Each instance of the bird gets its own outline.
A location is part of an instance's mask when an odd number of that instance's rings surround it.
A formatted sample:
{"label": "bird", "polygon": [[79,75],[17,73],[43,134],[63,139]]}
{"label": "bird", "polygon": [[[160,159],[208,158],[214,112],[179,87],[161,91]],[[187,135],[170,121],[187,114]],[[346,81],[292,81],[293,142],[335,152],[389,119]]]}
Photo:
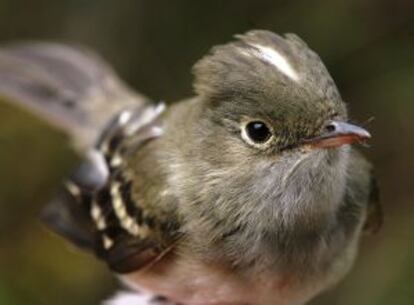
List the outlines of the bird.
{"label": "bird", "polygon": [[73,244],[94,254],[107,265],[132,292],[115,297],[104,304],[265,305],[303,305],[341,280],[353,265],[363,233],[377,232],[382,222],[382,212],[373,167],[353,145],[366,142],[371,136],[366,129],[350,122],[347,107],[320,57],[296,34],[279,35],[267,30],[252,30],[223,45],[215,46],[192,67],[194,96],[168,105],[155,102],[127,86],[104,60],[89,49],[46,42],[14,44],[0,48],[0,93],[29,109],[66,133],[83,160],[66,180],[44,212],[43,218],[50,228]]}

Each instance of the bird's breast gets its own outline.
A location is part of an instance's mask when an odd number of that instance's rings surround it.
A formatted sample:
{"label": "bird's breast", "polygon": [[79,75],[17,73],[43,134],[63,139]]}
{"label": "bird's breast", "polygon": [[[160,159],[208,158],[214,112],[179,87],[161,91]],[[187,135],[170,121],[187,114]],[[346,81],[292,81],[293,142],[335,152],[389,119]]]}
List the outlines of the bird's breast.
{"label": "bird's breast", "polygon": [[165,297],[174,302],[187,305],[245,305],[249,304],[260,305],[288,305],[303,304],[329,285],[335,280],[331,276],[314,281],[300,282],[301,275],[297,273],[286,273],[282,275],[270,270],[265,272],[244,274],[228,268],[207,263],[193,258],[170,256],[154,265],[149,269],[139,271],[122,276],[122,280],[139,291]]}

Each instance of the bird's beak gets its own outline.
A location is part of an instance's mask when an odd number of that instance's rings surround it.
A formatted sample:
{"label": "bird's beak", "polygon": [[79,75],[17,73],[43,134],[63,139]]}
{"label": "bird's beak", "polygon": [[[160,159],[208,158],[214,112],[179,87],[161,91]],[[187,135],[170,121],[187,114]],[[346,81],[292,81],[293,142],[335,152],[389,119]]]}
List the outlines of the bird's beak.
{"label": "bird's beak", "polygon": [[312,138],[304,140],[303,143],[305,145],[309,145],[315,148],[333,148],[341,146],[347,144],[359,143],[363,142],[371,137],[370,133],[366,130],[358,126],[351,124],[339,121],[331,121],[327,126],[325,133],[319,136]]}

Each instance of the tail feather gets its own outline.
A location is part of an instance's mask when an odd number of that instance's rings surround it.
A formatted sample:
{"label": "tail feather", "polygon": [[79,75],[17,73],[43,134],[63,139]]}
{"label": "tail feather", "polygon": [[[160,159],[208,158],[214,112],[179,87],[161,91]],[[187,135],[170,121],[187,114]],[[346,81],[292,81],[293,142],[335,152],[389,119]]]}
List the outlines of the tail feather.
{"label": "tail feather", "polygon": [[0,94],[10,99],[37,114],[57,128],[61,129],[71,137],[77,148],[84,150],[92,146],[105,125],[113,116],[126,108],[133,108],[141,106],[150,102],[147,98],[130,90],[118,77],[114,71],[97,55],[87,49],[71,47],[59,44],[47,43],[23,43],[0,47]]}

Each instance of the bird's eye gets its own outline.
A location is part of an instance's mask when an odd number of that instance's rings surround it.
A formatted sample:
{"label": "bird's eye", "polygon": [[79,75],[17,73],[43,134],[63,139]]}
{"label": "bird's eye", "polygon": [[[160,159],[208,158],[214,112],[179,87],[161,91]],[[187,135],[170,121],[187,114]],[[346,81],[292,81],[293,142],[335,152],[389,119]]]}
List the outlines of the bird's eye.
{"label": "bird's eye", "polygon": [[248,123],[245,126],[245,135],[249,138],[247,139],[254,143],[252,144],[262,144],[266,142],[271,138],[272,134],[270,129],[267,125],[267,124],[261,121],[253,121]]}

